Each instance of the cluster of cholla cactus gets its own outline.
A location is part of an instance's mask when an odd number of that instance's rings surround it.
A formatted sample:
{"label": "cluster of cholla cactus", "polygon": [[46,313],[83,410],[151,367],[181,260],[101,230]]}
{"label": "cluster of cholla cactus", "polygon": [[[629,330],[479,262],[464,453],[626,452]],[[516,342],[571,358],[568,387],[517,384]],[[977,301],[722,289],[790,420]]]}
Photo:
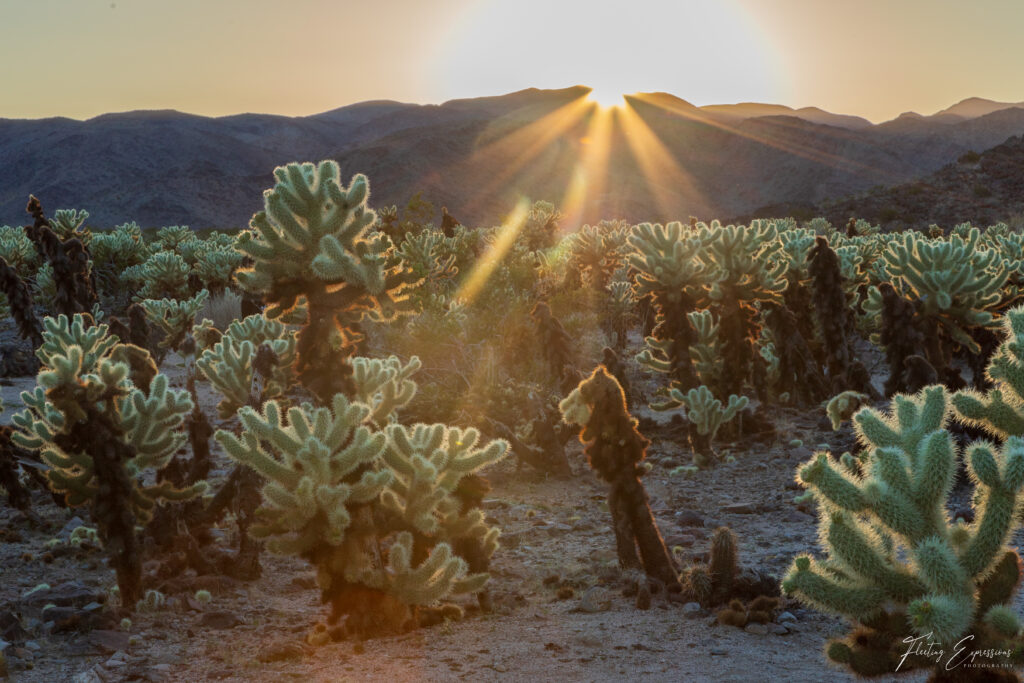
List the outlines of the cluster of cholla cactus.
{"label": "cluster of cholla cactus", "polygon": [[931,238],[909,231],[890,240],[880,258],[889,280],[869,290],[865,308],[881,320],[881,342],[885,347],[891,371],[885,393],[915,390],[932,378],[953,389],[962,388],[966,384],[952,364],[955,349],[960,348],[972,355],[981,354],[981,349],[975,338],[977,331],[993,325],[996,315],[1019,295],[1015,287],[1005,287],[1013,264],[1002,252],[982,240],[978,228],[968,228],[945,238]]}
{"label": "cluster of cholla cactus", "polygon": [[[952,396],[943,385],[928,386],[916,395],[895,395],[889,414],[865,407],[853,419],[865,449],[859,457],[844,455],[838,464],[821,452],[799,470],[798,480],[812,492],[821,512],[821,535],[828,556],[819,560],[806,555],[797,558],[782,584],[785,591],[825,610],[849,617],[857,624],[848,637],[829,642],[827,656],[861,675],[881,675],[921,668],[931,670],[934,680],[945,680],[947,660],[925,654],[930,649],[954,651],[958,643],[983,654],[961,680],[999,680],[1024,662],[1021,624],[1010,606],[1021,578],[1020,557],[1007,541],[1020,524],[1019,514],[1024,486],[1024,346],[1024,308],[1007,314],[1006,338],[989,365],[989,377],[995,386],[986,393],[965,390]],[[975,488],[973,521],[951,520],[946,503],[957,470],[958,448],[947,428],[952,417],[982,429],[999,441],[975,441],[961,454]],[[934,643],[934,648],[908,648],[914,642]]]}
{"label": "cluster of cholla cactus", "polygon": [[19,429],[13,436],[14,445],[40,453],[50,468],[46,473],[53,490],[64,495],[69,506],[88,505],[117,576],[123,605],[132,606],[142,595],[140,549],[135,527],[149,521],[158,500],[178,501],[193,498],[205,490],[205,481],[181,489],[165,481],[143,483],[145,473],[163,468],[186,438],[179,426],[194,406],[187,392],[169,388],[167,376],[160,374],[140,380],[134,376],[130,364],[121,360],[128,348],[109,335],[107,326],[94,324],[87,314],[73,317],[46,318],[43,342],[36,352],[42,364],[35,391],[21,395],[27,409],[12,418]]}
{"label": "cluster of cholla cactus", "polygon": [[353,376],[356,396],[372,398],[372,403],[348,399],[339,392],[327,408],[305,404],[285,410],[277,400],[267,401],[260,412],[247,406],[238,413],[244,427],[240,437],[222,430],[216,435],[228,454],[264,476],[263,503],[250,534],[267,540],[270,551],[301,556],[314,566],[324,602],[331,606],[332,635],[364,637],[407,630],[429,615],[427,608],[458,593],[477,593],[483,590],[489,557],[497,547],[497,530],[486,524],[479,504],[485,489],[473,472],[502,458],[508,445],[498,440],[482,445],[478,431],[438,424],[405,426],[392,421],[393,414],[411,399],[416,386],[407,377],[417,366],[403,366],[395,359],[381,364],[363,359]]}

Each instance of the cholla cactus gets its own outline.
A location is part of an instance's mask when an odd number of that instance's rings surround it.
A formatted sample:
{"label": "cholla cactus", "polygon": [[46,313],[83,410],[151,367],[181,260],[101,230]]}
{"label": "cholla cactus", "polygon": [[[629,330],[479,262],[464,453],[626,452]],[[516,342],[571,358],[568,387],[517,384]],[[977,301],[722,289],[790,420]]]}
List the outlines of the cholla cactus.
{"label": "cholla cactus", "polygon": [[827,648],[828,659],[844,664],[860,675],[879,675],[932,666],[938,675],[948,661],[938,661],[906,647],[918,637],[948,647],[970,635],[970,649],[1007,650],[1009,658],[984,671],[996,673],[1000,664],[1019,666],[1024,647],[1017,618],[1006,608],[1020,580],[1019,556],[1006,544],[1019,521],[1016,515],[1024,486],[1024,440],[1010,436],[1001,448],[986,442],[974,443],[963,456],[976,489],[974,523],[949,522],[945,504],[956,472],[957,450],[945,427],[951,414],[947,392],[943,386],[931,386],[915,396],[896,395],[889,415],[867,407],[853,418],[859,437],[868,449],[858,462],[846,457],[838,469],[825,453],[818,453],[799,470],[798,481],[812,491],[821,512],[821,535],[828,557],[821,561],[808,556],[797,557],[782,584],[784,590],[824,610],[853,618],[860,624],[847,639],[831,641]]}
{"label": "cholla cactus", "polygon": [[159,250],[177,251],[182,244],[197,240],[195,233],[191,230],[189,226],[169,226],[158,229],[156,234],[157,240],[157,246]]}
{"label": "cholla cactus", "polygon": [[252,230],[241,233],[235,246],[254,260],[254,267],[238,271],[236,279],[245,290],[262,296],[269,305],[264,314],[273,320],[289,312],[303,299],[308,310],[306,323],[298,337],[297,374],[304,385],[325,402],[338,391],[352,393],[351,368],[347,360],[354,352],[358,334],[356,327],[365,316],[384,322],[412,310],[404,290],[414,281],[406,269],[394,260],[389,238],[371,229],[375,215],[367,206],[368,180],[357,174],[347,189],[339,184],[337,163],[325,160],[318,165],[294,163],[275,169],[276,186],[265,194],[265,211],[257,213],[251,221]]}
{"label": "cholla cactus", "polygon": [[1003,320],[1003,326],[1006,338],[990,360],[986,375],[993,384],[993,388],[985,394],[975,391],[960,391],[953,396],[953,405],[961,421],[981,428],[997,439],[1004,439],[1010,436],[1024,436],[1024,307],[1018,307],[1007,313]]}
{"label": "cholla cactus", "polygon": [[211,294],[217,294],[224,291],[231,282],[234,271],[242,265],[243,255],[232,246],[214,246],[202,244],[197,251],[197,257],[194,271]]}
{"label": "cholla cactus", "polygon": [[203,306],[209,297],[207,290],[202,290],[197,294],[189,299],[181,300],[165,298],[157,300],[147,299],[140,302],[147,316],[158,328],[164,332],[164,339],[160,341],[160,347],[167,349],[178,349],[195,324],[195,316]]}
{"label": "cholla cactus", "polygon": [[634,227],[627,241],[634,251],[627,255],[627,263],[638,271],[636,279],[636,295],[638,299],[651,296],[657,313],[657,326],[646,342],[649,348],[637,356],[637,361],[655,372],[665,372],[686,391],[698,384],[689,349],[696,339],[686,315],[694,310],[704,282],[706,267],[697,257],[702,244],[682,223],[674,222],[666,225],[644,223]]}
{"label": "cholla cactus", "polygon": [[636,420],[628,413],[622,388],[603,366],[599,366],[558,405],[564,421],[582,427],[579,437],[592,469],[610,485],[608,504],[612,518],[620,567],[627,570],[642,569],[649,575],[662,582],[673,593],[682,589],[676,570],[649,506],[648,497],[640,478],[643,471],[639,464],[645,458],[648,441],[637,431]]}
{"label": "cholla cactus", "polygon": [[71,209],[57,209],[50,221],[50,225],[60,239],[65,240],[72,238],[79,238],[85,245],[90,245],[91,233],[87,230],[82,229],[89,215],[88,211]]}
{"label": "cholla cactus", "polygon": [[723,393],[741,393],[745,382],[750,380],[760,393],[766,384],[760,378],[762,367],[753,342],[758,336],[759,329],[757,304],[773,303],[781,305],[787,284],[786,276],[787,260],[777,256],[782,244],[777,239],[776,225],[755,222],[749,226],[722,226],[714,221],[710,226],[701,226],[697,235],[703,247],[698,255],[705,265],[705,290],[703,299],[718,315],[720,322],[718,337],[722,347],[723,367],[720,389]]}
{"label": "cholla cactus", "polygon": [[360,357],[353,357],[353,379],[355,387],[355,400],[372,407],[369,421],[381,427],[412,400],[416,391],[416,384],[409,378],[423,366],[415,355],[406,364],[394,355],[386,359],[375,359]]}
{"label": "cholla cactus", "polygon": [[3,226],[0,230],[0,256],[17,272],[18,276],[24,279],[32,277],[39,264],[38,254],[33,243],[25,233],[24,229],[20,227],[13,228],[8,226]]}
{"label": "cholla cactus", "polygon": [[697,374],[703,384],[708,385],[714,384],[720,376],[722,360],[718,339],[719,325],[710,309],[690,312],[688,318],[696,334],[696,341],[690,348],[690,353],[694,361]]}
{"label": "cholla cactus", "polygon": [[222,418],[228,418],[250,401],[257,351],[264,343],[272,352],[272,367],[263,369],[263,374],[267,379],[266,384],[261,388],[260,397],[268,399],[280,396],[292,383],[296,344],[296,331],[290,330],[280,321],[267,319],[260,315],[252,315],[242,320],[233,322],[217,342],[203,352],[196,362],[198,368],[223,397],[218,406],[218,412]]}
{"label": "cholla cactus", "polygon": [[568,267],[576,269],[581,275],[587,275],[592,288],[596,291],[603,291],[612,275],[621,263],[622,253],[628,228],[627,224],[616,221],[603,221],[596,226],[586,225],[569,237],[569,262]]}
{"label": "cholla cactus", "polygon": [[120,344],[107,334],[107,325],[86,326],[86,317],[77,314],[71,323],[64,315],[45,320],[44,344],[36,352],[43,364],[35,391],[21,394],[27,409],[12,418],[19,430],[14,436],[15,444],[39,452],[51,468],[46,474],[54,490],[65,495],[69,506],[89,505],[105,547],[117,571],[123,604],[133,605],[140,596],[141,563],[134,525],[148,523],[157,500],[180,501],[195,497],[206,489],[205,481],[186,488],[177,488],[165,481],[143,485],[142,475],[163,468],[187,438],[181,424],[193,405],[186,391],[170,389],[166,375],[156,375],[146,393],[132,382],[129,365],[114,360]]}
{"label": "cholla cactus", "polygon": [[132,274],[139,271],[141,276],[141,268],[130,269],[140,266],[150,257],[150,251],[141,236],[141,231],[135,223],[119,225],[111,231],[94,233],[89,245],[90,253],[93,263],[93,268],[100,290],[107,295],[114,295],[122,288],[134,290],[143,283],[133,280]]}
{"label": "cholla cactus", "polygon": [[139,277],[144,283],[136,297],[137,300],[148,299],[182,299],[187,297],[189,293],[188,281],[190,267],[180,255],[171,251],[158,251],[148,258],[142,265],[137,267],[138,273],[132,272],[131,275]]}
{"label": "cholla cactus", "polygon": [[676,388],[670,388],[668,401],[651,406],[657,410],[669,410],[685,406],[687,418],[690,424],[689,435],[691,447],[694,453],[694,463],[700,467],[706,467],[720,460],[711,445],[721,425],[738,415],[749,404],[749,399],[745,396],[730,395],[726,405],[716,398],[708,387],[702,385],[685,393]]}
{"label": "cholla cactus", "polygon": [[449,292],[459,271],[455,265],[456,257],[453,247],[454,238],[448,238],[441,232],[430,230],[424,230],[416,234],[406,233],[404,240],[395,248],[395,253],[411,271],[415,277],[424,279],[422,290],[426,295],[443,294]]}
{"label": "cholla cactus", "polygon": [[1002,289],[1010,273],[997,250],[982,248],[977,228],[971,228],[965,237],[955,233],[947,239],[929,239],[914,231],[908,231],[890,244],[884,254],[888,272],[903,285],[895,290],[917,300],[918,325],[925,338],[928,361],[936,370],[942,380],[952,384],[956,378],[948,377],[953,344],[961,345],[975,355],[981,350],[969,332],[973,329],[991,325],[994,312],[1004,300]]}
{"label": "cholla cactus", "polygon": [[247,406],[238,413],[244,427],[241,437],[222,431],[216,435],[229,455],[267,477],[263,506],[257,512],[259,523],[250,530],[253,535],[267,539],[271,551],[302,556],[316,567],[323,600],[332,607],[331,622],[347,614],[346,631],[365,637],[404,629],[415,624],[417,606],[431,604],[454,593],[480,590],[487,575],[468,575],[468,562],[454,553],[452,548],[474,538],[479,554],[493,551],[497,532],[487,527],[479,510],[468,509],[461,502],[459,485],[468,474],[503,457],[507,445],[500,441],[477,447],[478,433],[440,425],[408,427],[394,424],[379,432],[371,424],[372,407],[336,394],[330,409],[307,404],[289,409],[286,422],[277,401],[267,401],[261,414]]}

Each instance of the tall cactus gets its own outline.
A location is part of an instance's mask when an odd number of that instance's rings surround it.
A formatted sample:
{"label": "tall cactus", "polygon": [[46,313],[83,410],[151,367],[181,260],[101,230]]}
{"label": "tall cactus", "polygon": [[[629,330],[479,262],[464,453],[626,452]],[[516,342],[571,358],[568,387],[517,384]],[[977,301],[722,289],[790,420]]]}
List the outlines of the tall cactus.
{"label": "tall cactus", "polygon": [[21,394],[27,409],[13,417],[18,429],[12,440],[23,448],[40,451],[44,460],[53,468],[46,473],[53,489],[65,495],[70,506],[89,505],[105,547],[115,568],[123,604],[131,608],[141,596],[141,559],[135,525],[149,522],[157,501],[181,501],[196,497],[206,489],[205,481],[181,489],[164,480],[144,485],[141,475],[164,467],[187,438],[181,425],[193,407],[187,391],[169,388],[167,376],[157,374],[144,392],[132,378],[130,365],[117,361],[119,349],[129,348],[107,335],[107,325],[86,326],[88,318],[77,314],[71,322],[62,314],[58,319],[46,318],[44,340],[37,353],[43,365],[35,391]]}
{"label": "tall cactus", "polygon": [[267,318],[276,319],[302,305],[306,307],[305,324],[298,338],[296,371],[301,382],[325,403],[338,391],[351,395],[353,389],[349,357],[354,354],[359,336],[357,325],[366,316],[380,321],[413,311],[404,290],[414,281],[412,275],[393,256],[390,240],[372,228],[376,214],[368,208],[369,184],[364,175],[355,175],[347,189],[340,184],[338,164],[330,160],[317,165],[292,163],[275,169],[276,186],[264,193],[265,209],[252,217],[251,230],[241,233],[235,247],[253,260],[253,266],[236,272],[236,279],[244,289],[265,299]]}
{"label": "tall cactus", "polygon": [[1006,542],[1020,522],[1015,513],[1024,497],[1024,438],[1009,437],[1001,448],[986,442],[974,443],[963,455],[976,490],[974,523],[950,522],[945,507],[956,471],[957,450],[946,427],[951,411],[948,393],[943,386],[931,386],[915,396],[896,395],[889,415],[866,407],[853,418],[858,435],[868,449],[859,460],[846,455],[838,468],[825,453],[818,453],[798,471],[798,482],[811,490],[821,512],[821,537],[828,557],[819,561],[809,556],[797,557],[783,582],[783,590],[824,610],[852,618],[859,624],[847,638],[828,643],[828,658],[863,676],[881,675],[918,668],[933,668],[933,680],[947,680],[938,677],[946,664],[913,651],[906,645],[920,638],[946,648],[967,642],[971,649],[1013,652],[990,668],[965,670],[966,680],[982,680],[1002,670],[999,665],[1021,664],[1024,643],[1017,618],[1007,607],[1020,580],[1019,556]]}

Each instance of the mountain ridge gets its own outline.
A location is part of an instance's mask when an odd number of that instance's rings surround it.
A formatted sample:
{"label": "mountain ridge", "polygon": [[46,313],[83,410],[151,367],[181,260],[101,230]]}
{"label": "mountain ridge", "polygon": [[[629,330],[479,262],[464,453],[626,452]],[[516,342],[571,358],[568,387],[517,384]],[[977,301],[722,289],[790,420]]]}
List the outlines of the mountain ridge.
{"label": "mountain ridge", "polygon": [[[493,97],[457,99],[437,105],[418,105],[386,100],[367,101],[300,118],[257,113],[207,117],[167,110],[109,113],[83,121],[59,117],[33,120],[0,119],[0,224],[23,224],[28,193],[38,195],[48,210],[72,206],[88,210],[95,225],[113,225],[134,219],[145,226],[187,224],[196,227],[242,227],[262,205],[262,191],[273,184],[272,168],[291,161],[336,158],[345,174],[366,173],[371,181],[374,205],[402,204],[417,191],[470,225],[495,223],[523,196],[564,204],[580,160],[593,156],[586,143],[598,110],[585,99],[586,86],[553,90],[529,89]],[[726,105],[699,107],[668,93],[632,96],[613,118],[606,149],[607,173],[590,172],[594,185],[571,218],[589,223],[604,217],[651,220],[737,215],[769,204],[798,201],[811,204],[864,191],[878,184],[897,185],[937,170],[968,151],[988,149],[1024,131],[1024,108],[1006,106],[973,118],[941,122],[932,117],[906,118],[876,124],[811,107],[800,108]],[[659,139],[646,162],[637,157],[635,136],[646,126],[646,140]],[[967,103],[982,110],[1000,104],[987,101]],[[644,125],[622,123],[635,115]]]}

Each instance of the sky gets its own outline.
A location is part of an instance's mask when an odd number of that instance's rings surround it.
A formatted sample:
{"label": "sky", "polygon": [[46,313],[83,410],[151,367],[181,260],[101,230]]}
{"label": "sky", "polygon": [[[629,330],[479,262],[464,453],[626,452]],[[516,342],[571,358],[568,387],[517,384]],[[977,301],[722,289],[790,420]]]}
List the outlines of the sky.
{"label": "sky", "polygon": [[601,101],[617,101],[622,93],[666,91],[697,105],[754,101],[820,108],[882,122],[910,109],[928,115],[971,96],[1011,102],[1024,101],[1024,2],[1017,0],[634,0],[362,0],[0,0],[0,118],[68,117],[82,119],[113,111],[170,109],[211,116],[250,112],[303,116],[374,98],[429,104],[456,98],[495,95],[530,87],[559,88],[580,84],[594,87]]}

